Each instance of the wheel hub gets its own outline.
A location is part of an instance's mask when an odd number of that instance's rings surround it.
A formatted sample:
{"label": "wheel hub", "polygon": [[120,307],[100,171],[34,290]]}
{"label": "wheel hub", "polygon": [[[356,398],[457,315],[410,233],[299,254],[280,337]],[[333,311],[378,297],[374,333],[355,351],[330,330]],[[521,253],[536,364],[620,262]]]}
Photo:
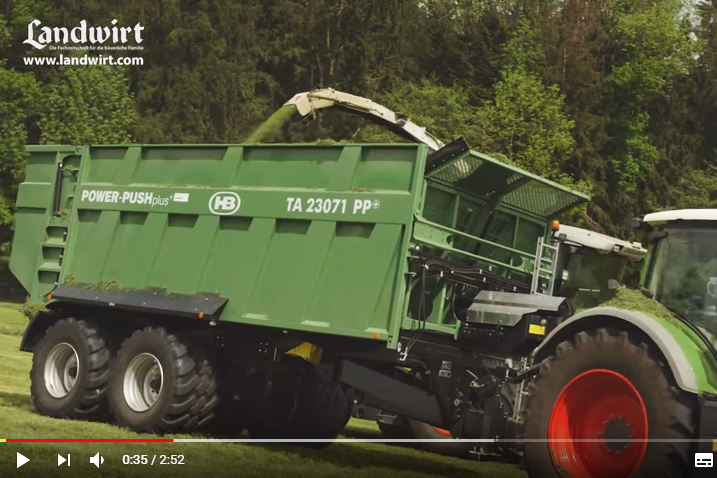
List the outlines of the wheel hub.
{"label": "wheel hub", "polygon": [[63,342],[55,346],[48,355],[45,364],[43,377],[46,390],[53,398],[60,399],[66,397],[74,387],[77,380],[79,369],[79,361],[76,349],[68,343]]}
{"label": "wheel hub", "polygon": [[639,392],[625,376],[611,370],[593,369],[578,375],[563,388],[553,408],[548,427],[549,448],[554,467],[559,473],[566,472],[571,476],[583,478],[631,478],[642,464],[647,448],[648,426],[646,409]]}
{"label": "wheel hub", "polygon": [[608,453],[614,452],[620,456],[624,450],[630,450],[630,440],[633,438],[630,432],[632,425],[626,421],[624,416],[616,417],[612,414],[610,419],[604,421],[605,427],[600,434],[606,441],[601,443],[601,447]]}
{"label": "wheel hub", "polygon": [[123,390],[124,398],[128,406],[135,412],[143,412],[148,410],[156,403],[163,389],[163,370],[160,362],[154,355],[147,353],[141,353],[134,357],[127,367],[123,381]]}

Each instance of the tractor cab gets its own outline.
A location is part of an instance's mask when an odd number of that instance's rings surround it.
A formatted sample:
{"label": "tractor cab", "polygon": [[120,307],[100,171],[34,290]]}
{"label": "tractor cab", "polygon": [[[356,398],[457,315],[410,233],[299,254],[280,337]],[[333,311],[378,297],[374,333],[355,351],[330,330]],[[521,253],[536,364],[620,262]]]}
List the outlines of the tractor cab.
{"label": "tractor cab", "polygon": [[644,293],[662,304],[674,313],[713,336],[717,336],[717,209],[687,209],[683,210],[656,212],[645,216],[644,221],[650,230],[650,253],[643,279]]}
{"label": "tractor cab", "polygon": [[559,225],[553,234],[553,240],[560,244],[561,249],[559,270],[554,295],[570,298],[574,309],[581,309],[593,307],[611,298],[618,286],[625,285],[626,272],[631,265],[636,265],[646,257],[647,251],[640,243],[627,241],[589,230],[567,225]]}

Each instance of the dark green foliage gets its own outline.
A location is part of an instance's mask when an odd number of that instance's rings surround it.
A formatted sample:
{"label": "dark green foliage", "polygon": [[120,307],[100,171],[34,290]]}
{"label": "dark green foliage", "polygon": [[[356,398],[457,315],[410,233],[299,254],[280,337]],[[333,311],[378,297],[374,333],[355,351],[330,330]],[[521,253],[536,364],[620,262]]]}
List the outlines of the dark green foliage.
{"label": "dark green foliage", "polygon": [[[400,141],[397,137],[355,116],[337,111],[323,111],[309,124],[278,114],[265,123],[293,94],[325,86],[369,97],[405,114],[445,142],[462,134],[474,148],[503,158],[539,174],[590,191],[594,199],[586,209],[562,218],[608,233],[629,237],[627,218],[660,208],[717,206],[717,57],[717,0],[429,0],[225,0],[190,2],[109,2],[105,0],[9,0],[0,11],[0,57],[9,59],[0,68],[0,224],[10,221],[16,185],[22,176],[25,143],[145,142],[334,141]],[[56,26],[72,26],[84,19],[90,24],[103,24],[113,17],[123,24],[141,23],[146,26],[142,67],[27,68],[21,59],[28,55],[56,55],[60,52],[30,50],[22,42],[33,17]]]}
{"label": "dark green foliage", "polygon": [[60,81],[47,86],[43,98],[38,125],[41,132],[40,140],[42,144],[68,144],[72,145],[95,144],[121,144],[131,141],[130,133],[137,121],[134,100],[128,91],[127,80],[121,68],[109,66],[71,66],[66,68]]}
{"label": "dark green foliage", "polygon": [[11,220],[11,209],[14,202],[15,186],[23,174],[25,157],[24,146],[27,139],[27,132],[25,126],[26,120],[37,111],[40,88],[31,74],[21,73],[11,69],[3,68],[5,62],[0,62],[0,225],[9,224]]}

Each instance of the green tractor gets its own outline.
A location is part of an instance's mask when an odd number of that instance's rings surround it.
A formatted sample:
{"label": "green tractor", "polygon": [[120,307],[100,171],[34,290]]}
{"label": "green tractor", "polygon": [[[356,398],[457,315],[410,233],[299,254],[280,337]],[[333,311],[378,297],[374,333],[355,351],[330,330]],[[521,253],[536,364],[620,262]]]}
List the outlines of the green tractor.
{"label": "green tractor", "polygon": [[554,329],[532,354],[533,363],[541,365],[539,372],[528,383],[525,393],[519,394],[516,409],[524,408],[524,453],[530,476],[536,478],[562,477],[583,478],[678,477],[693,476],[693,453],[712,453],[717,442],[717,288],[717,210],[692,209],[648,214],[640,224],[650,236],[649,253],[642,275],[641,293],[626,294],[616,307],[596,307],[579,312]]}

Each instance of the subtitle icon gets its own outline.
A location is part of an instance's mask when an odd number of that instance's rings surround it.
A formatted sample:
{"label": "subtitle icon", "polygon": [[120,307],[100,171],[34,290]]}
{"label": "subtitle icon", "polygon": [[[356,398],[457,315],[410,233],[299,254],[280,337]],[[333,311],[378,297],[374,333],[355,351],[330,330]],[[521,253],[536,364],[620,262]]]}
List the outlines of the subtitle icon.
{"label": "subtitle icon", "polygon": [[713,467],[713,453],[695,453],[695,467]]}

